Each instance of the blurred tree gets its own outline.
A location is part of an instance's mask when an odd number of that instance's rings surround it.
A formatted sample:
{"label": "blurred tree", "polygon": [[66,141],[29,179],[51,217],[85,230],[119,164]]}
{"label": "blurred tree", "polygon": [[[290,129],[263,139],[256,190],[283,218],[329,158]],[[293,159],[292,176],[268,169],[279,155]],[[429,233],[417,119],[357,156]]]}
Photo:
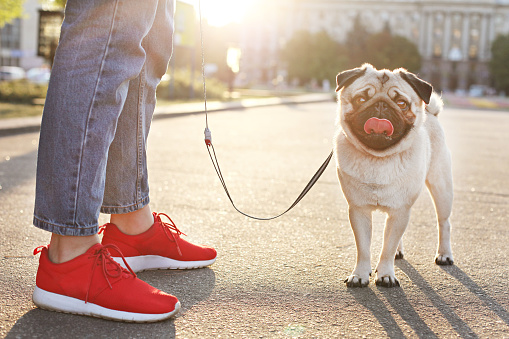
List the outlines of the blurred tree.
{"label": "blurred tree", "polygon": [[391,32],[388,24],[385,25],[383,30],[374,34],[370,34],[360,21],[359,15],[355,20],[352,29],[347,35],[346,44],[348,48],[349,68],[357,67],[367,62],[379,69],[386,68],[391,70],[402,67],[407,69],[412,72],[416,72],[420,70],[421,66],[421,57],[416,45],[405,37],[391,34]]}
{"label": "blurred tree", "polygon": [[412,72],[418,72],[421,67],[421,57],[416,45],[412,42],[404,37],[395,35],[391,35],[390,31],[385,30],[381,32],[370,36],[369,37],[366,42],[366,46],[364,60],[363,62],[368,62],[379,69],[386,68],[391,70],[402,67]]}
{"label": "blurred tree", "polygon": [[343,70],[347,63],[347,59],[345,50],[343,46],[334,40],[324,31],[315,34],[305,31],[301,31],[296,33],[287,43],[280,53],[281,60],[287,65],[288,76],[290,80],[298,80],[300,85],[308,83],[312,80],[321,81],[327,79],[331,84],[335,83],[335,77],[339,71]]}
{"label": "blurred tree", "polygon": [[357,15],[354,20],[353,25],[351,29],[348,33],[345,41],[345,45],[348,46],[347,50],[348,62],[345,68],[353,68],[358,67],[362,65],[362,63],[366,62],[365,57],[366,55],[367,41],[370,35],[366,27],[362,24],[360,15]]}
{"label": "blurred tree", "polygon": [[54,4],[63,8],[65,7],[67,0],[47,0],[45,1],[50,1],[54,3]]}
{"label": "blurred tree", "polygon": [[0,3],[0,28],[1,28],[12,20],[21,17],[23,14],[23,8],[24,0],[2,0]]}
{"label": "blurred tree", "polygon": [[509,92],[509,62],[508,64],[509,56],[509,35],[498,35],[496,39],[493,42],[491,48],[492,57],[489,63],[490,71],[494,81],[494,85],[497,90],[504,91],[507,95]]}

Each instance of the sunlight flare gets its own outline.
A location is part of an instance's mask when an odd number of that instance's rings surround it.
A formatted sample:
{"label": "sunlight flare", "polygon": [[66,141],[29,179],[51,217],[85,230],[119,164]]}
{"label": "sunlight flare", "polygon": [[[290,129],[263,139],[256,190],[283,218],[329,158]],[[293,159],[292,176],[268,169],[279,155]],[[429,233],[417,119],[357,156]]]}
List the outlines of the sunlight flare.
{"label": "sunlight flare", "polygon": [[[256,0],[201,0],[202,15],[208,20],[210,25],[217,26],[223,26],[230,23],[237,23],[242,21],[250,7],[253,5]],[[198,5],[197,0],[196,1],[196,6]]]}

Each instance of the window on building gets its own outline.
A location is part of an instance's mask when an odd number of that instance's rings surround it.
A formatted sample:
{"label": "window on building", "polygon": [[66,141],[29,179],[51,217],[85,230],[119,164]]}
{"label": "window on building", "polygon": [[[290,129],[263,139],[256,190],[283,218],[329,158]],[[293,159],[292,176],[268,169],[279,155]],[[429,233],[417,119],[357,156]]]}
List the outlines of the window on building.
{"label": "window on building", "polygon": [[433,21],[433,44],[432,42],[433,50],[433,57],[437,58],[441,57],[443,53],[442,48],[444,36],[444,15],[439,12],[434,16]]}
{"label": "window on building", "polygon": [[474,60],[478,58],[479,53],[480,37],[481,21],[479,15],[474,15],[470,17],[470,23],[469,42],[468,53],[469,59]]}
{"label": "window on building", "polygon": [[439,44],[435,43],[434,45],[433,52],[433,57],[434,57],[438,58],[442,56],[442,46]]}
{"label": "window on building", "polygon": [[11,23],[7,24],[2,28],[0,30],[0,66],[19,66],[20,62],[18,57],[20,50],[21,26],[21,19],[14,19]]}

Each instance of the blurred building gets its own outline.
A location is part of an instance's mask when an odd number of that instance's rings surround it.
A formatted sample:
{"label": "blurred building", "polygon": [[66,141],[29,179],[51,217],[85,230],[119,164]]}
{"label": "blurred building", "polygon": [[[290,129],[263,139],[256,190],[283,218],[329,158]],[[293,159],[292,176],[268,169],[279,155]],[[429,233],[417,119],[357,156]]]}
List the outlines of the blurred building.
{"label": "blurred building", "polygon": [[[240,84],[270,84],[285,78],[285,67],[278,58],[279,51],[298,31],[307,30],[314,33],[324,30],[338,42],[343,44],[357,17],[370,33],[375,33],[388,26],[392,33],[406,37],[417,45],[423,61],[419,75],[430,82],[439,90],[468,90],[471,85],[490,85],[489,65],[491,44],[498,34],[509,34],[509,0],[356,0],[258,0],[241,26],[240,39],[237,47],[241,49],[240,71],[236,78]],[[61,17],[51,15],[51,9],[44,6],[48,1],[26,0],[24,17],[16,20],[0,29],[0,66],[18,66],[28,69],[50,62],[58,37]]]}
{"label": "blurred building", "polygon": [[490,79],[488,67],[491,44],[498,34],[509,34],[509,0],[383,0],[379,1],[367,0],[280,0],[274,1],[262,0],[265,4],[258,6],[259,11],[253,10],[242,32],[241,44],[242,56],[239,78],[246,83],[266,83],[284,75],[278,57],[278,50],[298,31],[307,30],[313,33],[324,30],[337,41],[343,43],[357,16],[370,33],[376,33],[388,25],[392,33],[406,37],[416,44],[423,60],[420,76],[433,83],[440,90],[465,90],[474,84],[489,85]]}
{"label": "blurred building", "polygon": [[[49,63],[48,56],[44,57],[41,55],[40,42],[51,43],[48,41],[40,41],[39,36],[40,30],[46,28],[47,32],[41,32],[43,37],[48,37],[50,33],[58,37],[62,16],[60,12],[55,23],[57,28],[55,33],[52,25],[44,25],[49,21],[47,15],[45,18],[44,13],[50,13],[53,8],[48,5],[44,5],[44,2],[40,0],[26,0],[24,4],[24,13],[23,17],[14,20],[0,29],[0,66],[16,66],[24,68],[25,70],[43,65]],[[41,27],[41,13],[43,13],[42,18],[43,24]]]}

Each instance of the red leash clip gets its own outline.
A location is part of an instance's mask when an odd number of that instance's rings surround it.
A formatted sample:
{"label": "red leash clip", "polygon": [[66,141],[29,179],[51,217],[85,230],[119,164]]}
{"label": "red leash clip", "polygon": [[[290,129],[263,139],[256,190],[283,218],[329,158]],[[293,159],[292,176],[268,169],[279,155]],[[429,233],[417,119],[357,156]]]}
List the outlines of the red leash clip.
{"label": "red leash clip", "polygon": [[207,146],[211,146],[212,145],[211,138],[211,131],[207,128],[209,127],[206,127],[204,132],[205,138],[205,142]]}

